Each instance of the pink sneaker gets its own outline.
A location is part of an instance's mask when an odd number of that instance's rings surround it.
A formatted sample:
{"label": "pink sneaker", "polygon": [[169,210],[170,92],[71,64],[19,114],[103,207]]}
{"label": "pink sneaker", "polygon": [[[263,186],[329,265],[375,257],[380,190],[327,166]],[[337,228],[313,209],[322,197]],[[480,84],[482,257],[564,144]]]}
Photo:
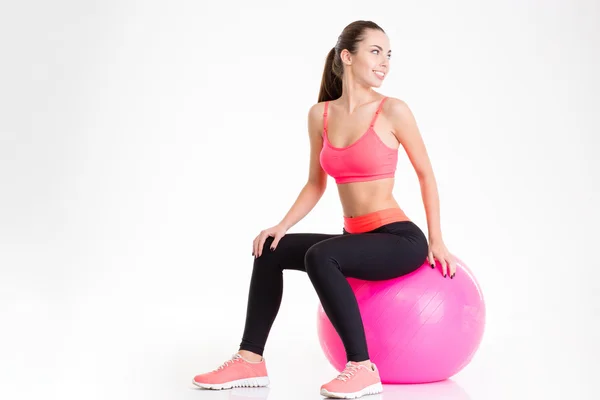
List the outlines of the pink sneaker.
{"label": "pink sneaker", "polygon": [[378,370],[375,364],[372,363],[372,369],[364,365],[351,361],[346,364],[346,368],[334,379],[321,387],[320,394],[327,397],[336,398],[357,398],[366,395],[381,393],[383,390]]}
{"label": "pink sneaker", "polygon": [[260,387],[269,385],[269,380],[264,357],[260,362],[250,362],[244,359],[240,354],[236,353],[228,360],[216,369],[210,372],[195,376],[193,380],[194,385],[207,389],[230,389],[236,387]]}

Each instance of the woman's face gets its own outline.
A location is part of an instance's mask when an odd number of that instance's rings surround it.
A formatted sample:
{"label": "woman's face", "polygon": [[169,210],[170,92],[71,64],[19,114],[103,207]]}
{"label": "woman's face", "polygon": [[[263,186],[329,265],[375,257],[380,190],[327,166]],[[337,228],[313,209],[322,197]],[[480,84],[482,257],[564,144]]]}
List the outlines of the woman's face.
{"label": "woman's face", "polygon": [[358,83],[370,87],[380,87],[389,71],[391,53],[389,41],[387,35],[379,30],[367,29],[366,36],[358,45],[357,53],[355,55],[347,54],[348,59],[351,63],[352,75]]}

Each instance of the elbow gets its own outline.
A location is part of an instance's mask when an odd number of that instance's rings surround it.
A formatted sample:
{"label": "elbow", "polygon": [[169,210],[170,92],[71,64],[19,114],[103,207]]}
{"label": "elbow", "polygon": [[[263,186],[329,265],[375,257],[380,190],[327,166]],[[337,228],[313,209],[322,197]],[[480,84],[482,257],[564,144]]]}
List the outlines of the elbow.
{"label": "elbow", "polygon": [[430,171],[417,171],[417,176],[419,181],[422,186],[424,185],[431,184],[435,184],[435,178],[434,174]]}
{"label": "elbow", "polygon": [[319,194],[319,196],[323,195],[326,189],[327,185],[327,180],[326,176],[318,179],[309,179],[306,185],[312,189]]}

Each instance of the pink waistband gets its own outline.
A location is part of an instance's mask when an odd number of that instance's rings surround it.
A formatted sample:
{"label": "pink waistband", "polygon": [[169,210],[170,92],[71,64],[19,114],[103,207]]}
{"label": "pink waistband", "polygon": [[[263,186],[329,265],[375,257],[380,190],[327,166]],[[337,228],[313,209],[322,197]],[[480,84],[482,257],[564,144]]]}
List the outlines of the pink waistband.
{"label": "pink waistband", "polygon": [[389,208],[354,217],[344,217],[344,229],[349,233],[361,233],[370,231],[379,228],[379,227],[393,222],[408,221],[409,219],[403,211],[399,208]]}

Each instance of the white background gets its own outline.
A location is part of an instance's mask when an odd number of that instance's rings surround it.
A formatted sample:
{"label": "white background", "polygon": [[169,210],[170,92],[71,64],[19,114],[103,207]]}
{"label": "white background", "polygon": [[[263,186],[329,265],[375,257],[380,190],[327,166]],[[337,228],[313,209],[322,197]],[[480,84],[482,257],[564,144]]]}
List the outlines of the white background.
{"label": "white background", "polygon": [[[485,337],[472,363],[445,384],[385,388],[379,399],[464,399],[597,398],[600,294],[598,244],[600,166],[597,158],[600,102],[599,5],[598,1],[446,1],[394,2],[336,1],[325,2],[69,1],[2,2],[0,14],[0,397],[8,399],[291,399],[319,399],[318,388],[337,374],[322,354],[316,333],[317,297],[305,273],[286,271],[283,303],[264,352],[272,383],[270,389],[211,392],[191,388],[192,376],[214,368],[237,351],[242,334],[252,262],[251,243],[257,232],[280,221],[308,178],[307,111],[316,100],[326,55],[345,26],[356,19],[374,20],[387,32],[392,48],[391,72],[378,92],[405,100],[414,112],[432,160],[440,192],[443,237],[449,249],[470,265],[483,289],[488,314]],[[289,232],[342,232],[342,212],[332,178],[326,193],[315,209]],[[418,181],[405,153],[401,151],[394,194],[406,212],[423,230],[427,229]]]}

